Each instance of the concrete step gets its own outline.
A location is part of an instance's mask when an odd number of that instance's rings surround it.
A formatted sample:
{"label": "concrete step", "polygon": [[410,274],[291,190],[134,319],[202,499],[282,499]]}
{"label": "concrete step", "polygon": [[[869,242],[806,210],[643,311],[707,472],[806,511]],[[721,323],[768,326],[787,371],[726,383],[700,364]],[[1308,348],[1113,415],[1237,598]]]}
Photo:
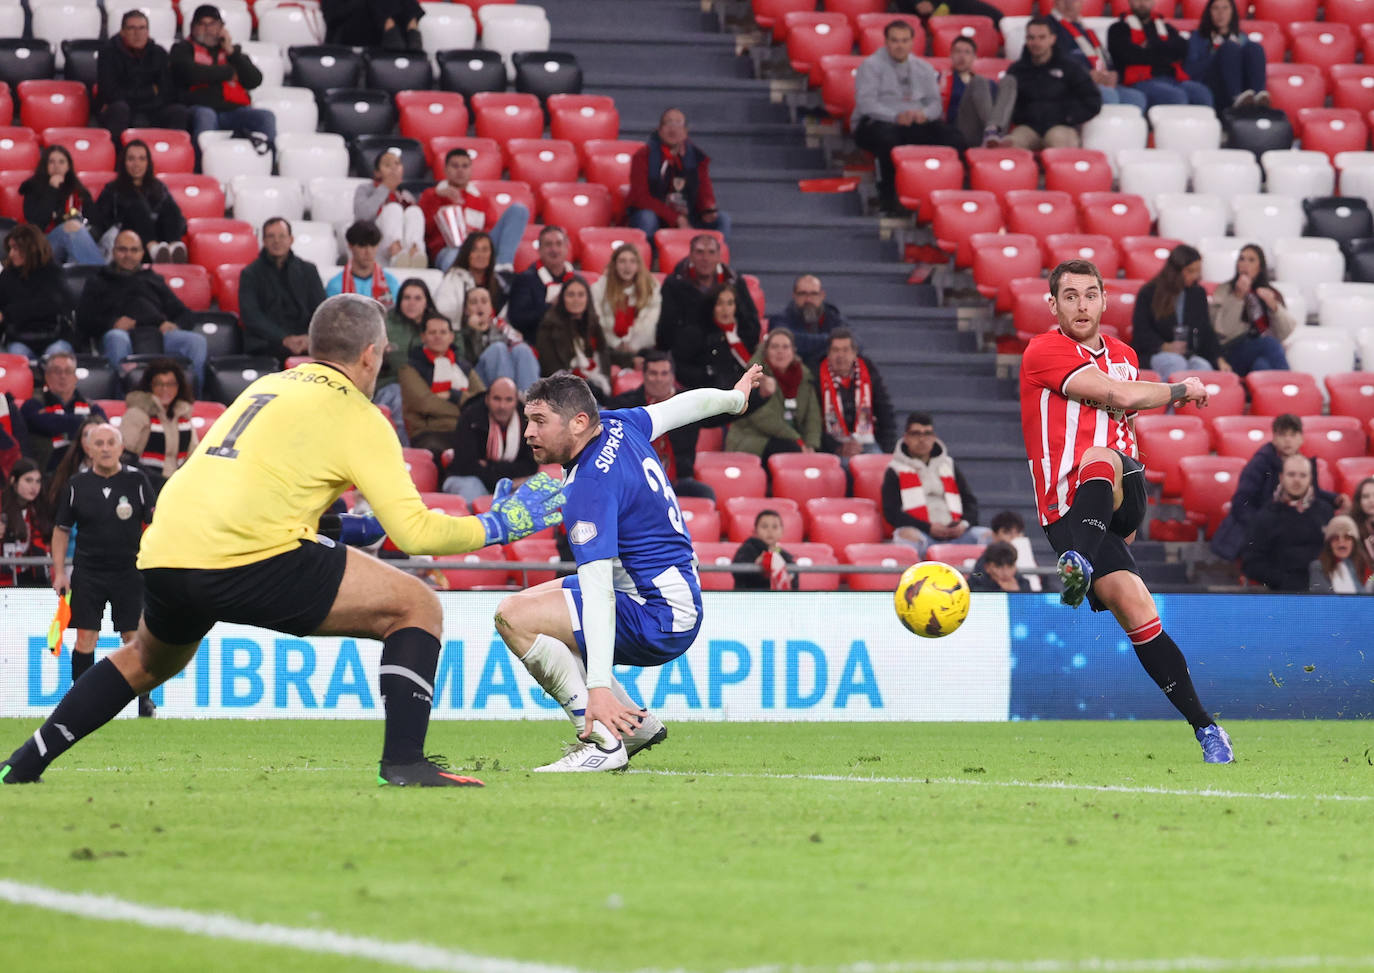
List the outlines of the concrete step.
{"label": "concrete step", "polygon": [[[606,31],[609,26],[623,24],[627,8],[626,0],[543,0],[542,5],[550,23],[554,42],[565,36],[580,36],[589,31],[598,30]],[[637,28],[661,37],[668,36],[680,31],[685,33],[716,29],[716,15],[703,12],[699,0],[634,0]]]}
{"label": "concrete step", "polygon": [[729,242],[733,261],[739,262],[744,254],[762,256],[784,253],[792,266],[827,266],[836,254],[843,254],[847,261],[868,262],[888,268],[895,266],[889,262],[893,245],[865,231],[846,231],[827,226],[794,227],[781,230],[753,228],[735,223]]}

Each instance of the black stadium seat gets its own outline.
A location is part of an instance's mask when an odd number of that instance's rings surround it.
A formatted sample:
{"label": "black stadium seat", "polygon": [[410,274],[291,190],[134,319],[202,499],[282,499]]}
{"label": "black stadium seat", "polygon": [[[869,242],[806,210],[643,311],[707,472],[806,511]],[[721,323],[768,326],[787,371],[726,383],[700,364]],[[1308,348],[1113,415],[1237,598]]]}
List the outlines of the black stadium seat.
{"label": "black stadium seat", "polygon": [[515,70],[515,88],[517,92],[534,94],[542,101],[555,94],[581,94],[583,86],[583,73],[574,55],[562,52],[546,51],[515,52],[511,57]]}
{"label": "black stadium seat", "polygon": [[393,130],[396,120],[396,113],[391,96],[384,92],[357,88],[339,88],[325,92],[321,100],[321,116],[325,130],[343,135],[346,139],[361,135],[386,134]]}
{"label": "black stadium seat", "polygon": [[236,315],[226,311],[193,311],[189,329],[202,335],[206,340],[208,358],[217,358],[243,354],[243,335]]}
{"label": "black stadium seat", "polygon": [[394,148],[400,150],[403,167],[403,180],[414,181],[426,179],[431,172],[423,147],[418,140],[387,134],[383,135],[360,135],[350,140],[351,165],[354,175],[368,178],[372,177],[377,157],[384,151]]}
{"label": "black stadium seat", "polygon": [[102,270],[100,265],[70,265],[61,267],[60,274],[64,289],[68,295],[70,306],[74,308],[79,305],[80,298],[87,282]]}
{"label": "black stadium seat", "polygon": [[61,47],[64,57],[63,75],[65,79],[82,81],[90,91],[96,86],[98,69],[97,64],[100,51],[108,42],[95,39],[81,39],[79,40],[62,40]]}
{"label": "black stadium seat", "polygon": [[100,355],[77,354],[77,387],[87,400],[115,398],[122,397],[122,388],[117,376],[105,357]]}
{"label": "black stadium seat", "polygon": [[291,66],[290,81],[293,86],[309,88],[320,98],[330,88],[353,88],[359,85],[362,74],[363,58],[350,47],[339,45],[314,45],[310,46],[295,46],[288,49]]}
{"label": "black stadium seat", "polygon": [[365,70],[365,87],[386,91],[394,96],[398,91],[432,89],[434,82],[433,71],[428,57],[422,54],[389,51],[369,48],[363,55]]}
{"label": "black stadium seat", "polygon": [[278,362],[273,358],[243,355],[210,359],[207,365],[205,387],[200,398],[213,400],[228,405],[261,375],[280,370]]}
{"label": "black stadium seat", "polygon": [[12,89],[24,80],[49,79],[54,76],[55,62],[54,53],[46,40],[37,39],[29,40],[6,38],[0,40],[0,80],[9,84]]}
{"label": "black stadium seat", "polygon": [[439,51],[436,56],[439,67],[439,85],[442,90],[458,92],[469,98],[479,92],[501,92],[507,89],[507,74],[505,64],[499,52],[473,49]]}
{"label": "black stadium seat", "polygon": [[1354,240],[1374,236],[1374,218],[1366,201],[1359,197],[1333,197],[1310,197],[1302,202],[1307,221],[1305,229],[1305,236],[1327,237],[1336,240],[1344,249]]}
{"label": "black stadium seat", "polygon": [[1252,108],[1238,111],[1227,110],[1222,113],[1222,123],[1227,135],[1227,148],[1244,149],[1253,152],[1257,158],[1264,152],[1273,149],[1290,149],[1294,140],[1293,128],[1286,114],[1282,111],[1270,108]]}
{"label": "black stadium seat", "polygon": [[1374,283],[1374,238],[1365,238],[1351,241],[1347,248],[1347,260],[1348,268],[1352,281],[1370,283]]}
{"label": "black stadium seat", "polygon": [[121,376],[124,396],[138,387],[148,366],[155,361],[170,358],[178,363],[187,373],[189,378],[191,364],[189,360],[177,355],[170,355],[163,352],[146,352],[126,356],[121,363],[123,375]]}

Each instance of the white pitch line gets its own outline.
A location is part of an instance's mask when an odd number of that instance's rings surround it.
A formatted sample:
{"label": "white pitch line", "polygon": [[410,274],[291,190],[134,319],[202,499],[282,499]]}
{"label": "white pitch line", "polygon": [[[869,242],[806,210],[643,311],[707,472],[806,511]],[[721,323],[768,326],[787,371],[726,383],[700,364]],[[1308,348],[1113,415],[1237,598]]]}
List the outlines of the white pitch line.
{"label": "white pitch line", "polygon": [[1348,957],[1309,955],[1310,956],[1240,958],[1193,956],[1146,959],[1120,959],[1093,957],[1076,960],[965,960],[882,963],[860,963],[829,967],[774,965],[735,970],[727,973],[1185,973],[1190,970],[1205,973],[1223,973],[1234,970],[1294,970],[1327,968],[1362,969],[1374,968],[1374,956]]}

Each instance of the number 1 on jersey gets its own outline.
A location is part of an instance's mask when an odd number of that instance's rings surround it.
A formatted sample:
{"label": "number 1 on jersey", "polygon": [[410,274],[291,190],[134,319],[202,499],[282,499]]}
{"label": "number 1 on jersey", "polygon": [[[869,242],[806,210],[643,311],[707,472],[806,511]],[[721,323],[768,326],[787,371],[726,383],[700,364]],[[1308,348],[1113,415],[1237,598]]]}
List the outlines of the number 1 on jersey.
{"label": "number 1 on jersey", "polygon": [[268,403],[275,398],[276,394],[259,393],[249,396],[253,401],[249,406],[237,419],[221,443],[217,446],[209,447],[206,451],[208,455],[231,459],[237,458],[240,453],[233,447],[246,428]]}

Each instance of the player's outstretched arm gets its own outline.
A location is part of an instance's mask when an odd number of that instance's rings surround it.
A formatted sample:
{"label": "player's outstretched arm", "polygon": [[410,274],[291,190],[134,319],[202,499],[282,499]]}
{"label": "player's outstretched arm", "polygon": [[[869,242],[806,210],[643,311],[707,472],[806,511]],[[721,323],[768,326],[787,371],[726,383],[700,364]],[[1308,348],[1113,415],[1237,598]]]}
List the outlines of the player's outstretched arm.
{"label": "player's outstretched arm", "polygon": [[667,400],[645,407],[653,424],[652,439],[668,431],[724,413],[742,414],[747,406],[750,391],[757,386],[762,375],[762,366],[755,364],[750,366],[731,391],[709,388],[691,390],[680,393]]}
{"label": "player's outstretched arm", "polygon": [[1069,398],[1105,404],[1110,408],[1129,412],[1152,409],[1176,403],[1195,402],[1200,406],[1205,406],[1208,399],[1207,387],[1200,379],[1190,376],[1184,382],[1170,383],[1142,381],[1124,381],[1112,378],[1095,367],[1081,369],[1069,378],[1064,389]]}
{"label": "player's outstretched arm", "polygon": [[476,516],[485,531],[486,544],[506,544],[562,522],[561,508],[566,501],[561,482],[541,472],[526,480],[518,489],[512,491],[512,482],[509,478],[498,481],[490,511]]}

